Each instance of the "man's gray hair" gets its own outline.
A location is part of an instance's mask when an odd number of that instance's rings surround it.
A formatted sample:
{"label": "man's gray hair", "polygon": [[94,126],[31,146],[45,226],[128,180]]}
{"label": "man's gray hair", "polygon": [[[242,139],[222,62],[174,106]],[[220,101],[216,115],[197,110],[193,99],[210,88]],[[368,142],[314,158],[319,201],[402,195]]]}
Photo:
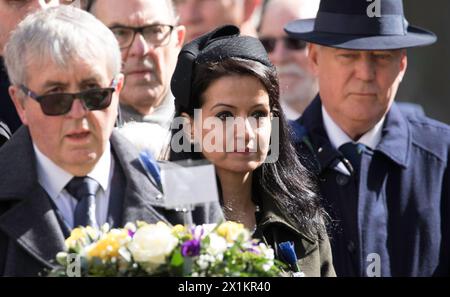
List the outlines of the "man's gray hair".
{"label": "man's gray hair", "polygon": [[4,58],[10,80],[13,85],[23,84],[27,83],[27,69],[31,64],[40,63],[43,67],[45,62],[51,61],[63,68],[69,67],[78,59],[95,63],[105,60],[108,73],[112,78],[121,71],[121,54],[118,43],[114,35],[105,25],[90,14],[80,9],[69,6],[59,6],[46,9],[29,15],[21,22],[11,36],[5,47]]}

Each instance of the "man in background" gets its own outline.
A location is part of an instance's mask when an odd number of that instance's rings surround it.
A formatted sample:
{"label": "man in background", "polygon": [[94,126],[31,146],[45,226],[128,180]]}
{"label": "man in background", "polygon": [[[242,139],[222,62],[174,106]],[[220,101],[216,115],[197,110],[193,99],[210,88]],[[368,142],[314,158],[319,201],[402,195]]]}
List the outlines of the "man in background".
{"label": "man in background", "polygon": [[319,0],[269,0],[264,8],[258,33],[261,41],[265,47],[273,64],[277,67],[280,81],[280,98],[283,111],[288,120],[297,120],[318,92],[318,85],[317,80],[309,68],[307,56],[308,53],[307,42],[288,37],[284,30],[284,25],[291,21],[298,19],[309,19],[315,17],[319,6]]}
{"label": "man in background", "polygon": [[174,70],[178,54],[184,41],[185,33],[184,27],[177,24],[177,19],[173,5],[172,0],[132,0],[128,1],[116,0],[95,0],[89,11],[112,30],[118,40],[121,49],[123,62],[123,69],[125,76],[125,85],[120,97],[122,118],[126,122],[133,121],[157,123],[166,129],[173,118],[174,106],[173,97],[170,92],[170,80]]}
{"label": "man in background", "polygon": [[175,0],[176,7],[180,17],[180,24],[184,25],[187,29],[186,38],[186,43],[220,26],[227,24],[235,25],[239,27],[243,35],[257,36],[256,30],[252,18],[255,11],[261,4],[261,0]]}
{"label": "man in background", "polygon": [[[106,25],[115,34],[121,49],[125,79],[124,89],[120,95],[120,113],[121,119],[124,123],[137,122],[132,124],[131,128],[124,130],[130,140],[141,148],[151,143],[153,153],[157,157],[165,145],[170,134],[170,127],[174,114],[174,98],[170,91],[170,80],[176,64],[177,58],[185,37],[185,27],[178,25],[177,17],[172,0],[96,0],[89,3],[89,11]],[[146,141],[144,145],[141,141]]]}

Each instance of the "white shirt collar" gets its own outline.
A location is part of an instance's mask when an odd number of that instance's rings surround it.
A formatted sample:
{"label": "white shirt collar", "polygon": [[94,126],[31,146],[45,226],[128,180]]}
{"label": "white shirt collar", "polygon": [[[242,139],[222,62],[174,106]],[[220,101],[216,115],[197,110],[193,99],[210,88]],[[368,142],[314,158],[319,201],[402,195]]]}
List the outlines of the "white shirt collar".
{"label": "white shirt collar", "polygon": [[[41,185],[47,192],[52,199],[56,199],[64,189],[67,184],[74,176],[57,165],[40,151],[37,146],[33,144],[37,162],[37,166],[38,180]],[[110,143],[108,142],[105,151],[91,172],[86,175],[96,180],[100,185],[104,192],[106,192],[109,186],[110,174],[112,163],[112,159],[110,147]]]}
{"label": "white shirt collar", "polygon": [[[342,145],[348,142],[354,142],[333,120],[328,113],[323,105],[322,106],[323,123],[328,136],[332,145],[337,149]],[[373,150],[375,149],[381,140],[382,136],[382,128],[384,123],[385,117],[383,117],[374,127],[363,135],[356,143],[361,143]]]}

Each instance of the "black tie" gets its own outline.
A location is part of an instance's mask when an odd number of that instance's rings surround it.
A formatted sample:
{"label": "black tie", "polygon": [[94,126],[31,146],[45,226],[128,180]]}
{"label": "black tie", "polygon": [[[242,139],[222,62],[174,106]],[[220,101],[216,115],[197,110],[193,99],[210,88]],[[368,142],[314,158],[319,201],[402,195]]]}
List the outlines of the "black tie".
{"label": "black tie", "polygon": [[89,177],[85,176],[86,177],[75,177],[66,185],[66,189],[78,202],[75,209],[74,214],[74,228],[80,226],[91,226],[95,227],[97,225],[96,221],[95,202],[95,196],[100,186],[97,181]]}
{"label": "black tie", "polygon": [[360,166],[362,154],[366,149],[366,145],[359,143],[348,142],[348,143],[343,144],[339,149],[345,157],[351,163],[356,174],[359,175]]}

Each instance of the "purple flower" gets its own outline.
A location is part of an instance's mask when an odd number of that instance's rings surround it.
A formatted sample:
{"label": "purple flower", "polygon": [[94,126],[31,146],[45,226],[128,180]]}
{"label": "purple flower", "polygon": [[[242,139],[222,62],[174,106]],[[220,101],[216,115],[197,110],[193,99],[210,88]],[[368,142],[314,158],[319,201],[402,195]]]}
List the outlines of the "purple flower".
{"label": "purple flower", "polygon": [[260,254],[259,250],[255,248],[251,247],[252,248],[248,248],[245,250],[254,254]]}
{"label": "purple flower", "polygon": [[260,254],[259,246],[256,242],[252,242],[252,243],[251,247],[247,248],[246,251],[256,254]]}
{"label": "purple flower", "polygon": [[135,233],[136,232],[130,231],[132,230],[128,230],[128,235],[133,238]]}
{"label": "purple flower", "polygon": [[204,233],[204,230],[202,226],[194,226],[192,227],[191,228],[191,233],[194,239],[199,240],[200,240]]}
{"label": "purple flower", "polygon": [[201,243],[200,240],[194,239],[192,240],[190,240],[183,243],[181,247],[181,252],[183,257],[191,257],[198,256],[200,253],[200,247]]}

